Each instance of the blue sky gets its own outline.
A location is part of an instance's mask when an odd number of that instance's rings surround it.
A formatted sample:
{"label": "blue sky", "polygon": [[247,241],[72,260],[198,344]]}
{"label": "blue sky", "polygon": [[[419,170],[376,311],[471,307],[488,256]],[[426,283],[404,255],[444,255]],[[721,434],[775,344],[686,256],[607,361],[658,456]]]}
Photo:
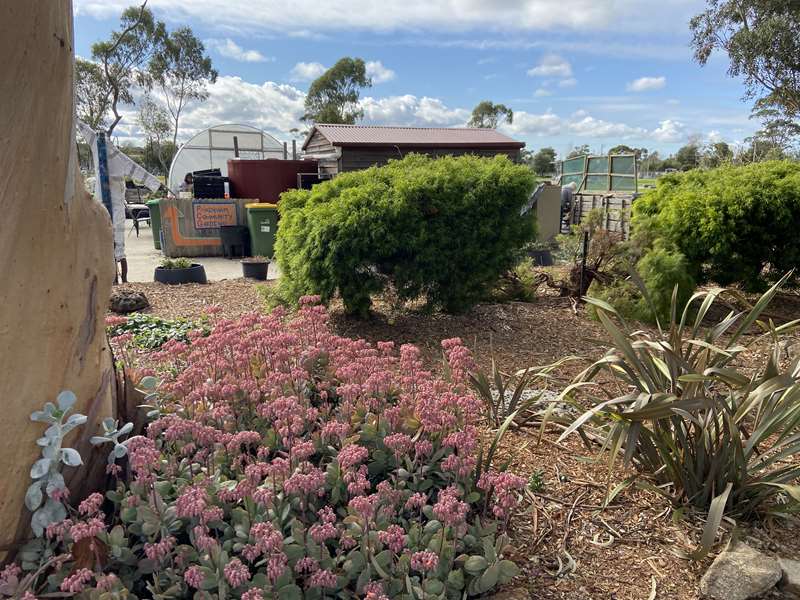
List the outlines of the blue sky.
{"label": "blue sky", "polygon": [[[670,153],[691,139],[739,143],[758,127],[749,117],[749,105],[741,101],[742,83],[727,77],[725,56],[717,56],[704,68],[692,62],[687,19],[704,8],[702,0],[382,0],[327,0],[150,0],[149,7],[171,28],[188,24],[205,43],[220,75],[206,102],[188,107],[180,138],[217,123],[234,122],[258,125],[282,140],[292,138],[288,130],[302,125],[303,98],[311,78],[343,56],[358,56],[367,61],[375,85],[361,94],[366,123],[429,126],[463,126],[475,104],[485,99],[510,105],[515,113],[514,123],[502,129],[534,150],[549,144],[561,154],[572,146],[587,143],[596,152],[621,142]],[[108,37],[129,0],[74,0],[76,53],[88,58],[92,42]],[[116,130],[121,139],[139,137],[132,107]]]}

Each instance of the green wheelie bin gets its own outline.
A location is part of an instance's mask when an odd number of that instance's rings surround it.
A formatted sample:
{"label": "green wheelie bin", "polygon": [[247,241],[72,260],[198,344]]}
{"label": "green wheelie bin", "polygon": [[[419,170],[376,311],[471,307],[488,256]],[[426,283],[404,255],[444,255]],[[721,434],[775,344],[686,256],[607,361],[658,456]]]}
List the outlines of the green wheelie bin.
{"label": "green wheelie bin", "polygon": [[151,228],[153,237],[153,241],[155,249],[160,250],[161,248],[161,232],[160,209],[159,199],[153,199],[146,202],[146,204],[149,210]]}
{"label": "green wheelie bin", "polygon": [[247,212],[247,221],[251,239],[251,252],[253,256],[262,256],[268,259],[272,259],[274,252],[274,247],[278,223],[278,209],[276,204],[264,203],[249,203],[245,205]]}

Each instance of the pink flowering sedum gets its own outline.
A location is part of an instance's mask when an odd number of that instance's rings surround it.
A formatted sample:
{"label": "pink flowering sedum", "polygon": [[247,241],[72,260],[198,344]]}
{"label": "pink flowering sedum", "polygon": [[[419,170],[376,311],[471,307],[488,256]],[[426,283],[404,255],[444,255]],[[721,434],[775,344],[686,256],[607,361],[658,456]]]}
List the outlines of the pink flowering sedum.
{"label": "pink flowering sedum", "polygon": [[[520,477],[489,472],[476,481],[482,404],[467,388],[468,375],[474,366],[469,350],[457,338],[443,341],[448,376],[443,379],[424,367],[418,348],[344,338],[331,333],[326,310],[307,297],[293,320],[280,308],[269,314],[248,314],[236,320],[219,319],[208,336],[190,335],[187,342],[168,341],[154,354],[158,413],[143,435],[128,440],[128,460],[117,464],[118,484],[108,499],[115,504],[109,527],[100,511],[104,496],[92,493],[66,521],[48,527],[46,540],[65,557],[58,565],[60,591],[76,593],[90,589],[148,597],[148,589],[173,590],[174,597],[191,597],[197,592],[216,597],[224,587],[227,597],[245,599],[296,597],[304,593],[383,600],[408,593],[406,584],[445,590],[450,597],[489,592],[479,587],[481,572],[465,572],[448,580],[460,556],[484,555],[485,544],[505,548],[505,539],[494,540],[519,501]],[[102,570],[76,569],[69,552],[84,538],[101,541],[107,555]],[[505,584],[512,570],[505,565],[502,577],[483,580]],[[362,580],[368,563],[370,578]]]}

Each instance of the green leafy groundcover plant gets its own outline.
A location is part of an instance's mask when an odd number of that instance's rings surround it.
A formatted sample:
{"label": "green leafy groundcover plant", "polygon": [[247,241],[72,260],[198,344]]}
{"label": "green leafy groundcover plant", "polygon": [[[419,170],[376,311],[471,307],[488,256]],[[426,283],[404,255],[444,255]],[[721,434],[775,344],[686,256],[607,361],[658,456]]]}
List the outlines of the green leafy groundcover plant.
{"label": "green leafy groundcover plant", "polygon": [[[118,484],[105,496],[92,494],[64,521],[48,525],[45,536],[21,549],[21,566],[11,565],[0,577],[0,594],[28,598],[56,593],[83,598],[187,598],[298,599],[349,598],[454,599],[483,594],[515,577],[518,568],[506,558],[506,531],[526,482],[513,474],[489,470],[480,450],[480,400],[469,392],[467,377],[474,367],[469,351],[456,339],[443,341],[448,377],[442,379],[423,369],[418,349],[337,337],[329,331],[325,309],[304,298],[298,315],[290,321],[281,308],[267,315],[249,314],[235,321],[219,320],[208,337],[195,338],[190,345],[170,340],[154,358],[161,381],[151,399],[155,418],[145,433],[125,440],[128,463],[108,465]],[[141,386],[151,388],[155,382],[150,377]]]}
{"label": "green leafy groundcover plant", "polygon": [[655,190],[646,193],[633,204],[633,227],[654,227],[656,235],[680,251],[687,259],[691,274],[696,281],[714,281],[723,285],[740,283],[749,289],[763,288],[765,282],[775,282],[786,272],[800,264],[800,239],[797,234],[800,229],[800,163],[785,161],[772,161],[742,166],[726,166],[709,170],[698,170],[661,177]]}
{"label": "green leafy groundcover plant", "polygon": [[343,174],[310,190],[294,190],[283,194],[279,206],[281,221],[275,251],[281,271],[281,294],[292,302],[306,294],[318,294],[325,302],[339,293],[347,311],[364,315],[370,307],[370,296],[391,286],[401,301],[424,297],[430,305],[460,312],[484,296],[501,274],[516,264],[523,246],[535,237],[535,220],[532,214],[519,215],[534,187],[534,177],[527,167],[514,164],[504,155],[489,159],[472,156],[433,158],[413,154],[384,166]]}
{"label": "green leafy groundcover plant", "polygon": [[157,349],[170,340],[185,342],[190,341],[190,334],[196,335],[207,335],[209,332],[208,317],[204,315],[195,321],[181,318],[175,319],[166,319],[153,315],[138,313],[133,313],[125,317],[108,317],[106,321],[108,335],[113,338],[129,334],[133,346],[144,349]]}

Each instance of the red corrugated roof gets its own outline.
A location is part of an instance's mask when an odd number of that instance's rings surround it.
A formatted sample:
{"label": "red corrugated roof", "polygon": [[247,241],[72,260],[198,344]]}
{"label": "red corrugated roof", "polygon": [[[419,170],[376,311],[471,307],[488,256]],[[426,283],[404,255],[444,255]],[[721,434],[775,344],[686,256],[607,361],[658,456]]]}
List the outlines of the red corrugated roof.
{"label": "red corrugated roof", "polygon": [[387,145],[425,147],[478,147],[521,148],[525,146],[524,142],[519,142],[492,129],[476,128],[446,128],[402,127],[360,125],[316,124],[303,144],[304,149],[316,130],[335,146],[383,146]]}

